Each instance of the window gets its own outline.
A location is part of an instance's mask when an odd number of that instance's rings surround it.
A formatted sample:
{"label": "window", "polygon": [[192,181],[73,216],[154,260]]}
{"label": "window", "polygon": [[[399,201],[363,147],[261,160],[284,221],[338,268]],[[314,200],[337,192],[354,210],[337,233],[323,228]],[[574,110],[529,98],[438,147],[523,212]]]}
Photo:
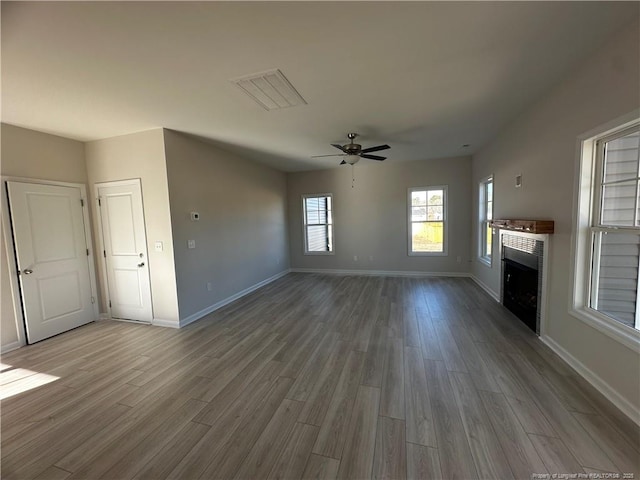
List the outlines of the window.
{"label": "window", "polygon": [[332,204],[332,198],[331,194],[325,194],[321,195],[303,195],[305,254],[329,254],[333,253],[333,227]]}
{"label": "window", "polygon": [[576,263],[574,271],[574,292],[572,313],[607,334],[636,349],[640,340],[640,294],[638,286],[640,263],[640,126],[638,121],[583,141],[577,214],[578,228],[576,242]]}
{"label": "window", "polygon": [[479,223],[479,257],[481,261],[490,265],[492,260],[492,250],[493,230],[489,222],[493,219],[493,177],[491,175],[479,183],[479,204],[480,208]]}
{"label": "window", "polygon": [[409,189],[408,215],[409,219],[409,255],[446,255],[446,244],[447,240],[446,227],[447,192],[447,186],[416,188]]}
{"label": "window", "polygon": [[640,240],[639,195],[640,179],[639,142],[640,134],[637,126],[600,139],[596,144],[595,182],[596,188],[592,210],[592,263],[591,274],[590,307],[625,325],[640,329],[640,313],[638,302],[638,272],[640,268]]}

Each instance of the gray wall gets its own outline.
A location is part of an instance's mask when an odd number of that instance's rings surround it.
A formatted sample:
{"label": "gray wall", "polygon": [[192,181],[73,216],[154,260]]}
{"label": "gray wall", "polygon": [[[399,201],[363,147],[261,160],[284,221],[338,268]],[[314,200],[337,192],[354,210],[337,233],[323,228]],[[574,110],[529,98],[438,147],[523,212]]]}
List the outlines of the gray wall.
{"label": "gray wall", "polygon": [[[182,320],[289,268],[286,223],[286,174],[241,158],[196,139],[170,130],[165,130],[164,137],[168,176],[180,316]],[[198,222],[191,221],[190,214],[193,210],[201,214]],[[187,241],[195,240],[196,249],[187,249]],[[207,283],[211,283],[211,292],[207,288]]]}
{"label": "gray wall", "polygon": [[[88,177],[93,190],[94,183],[141,178],[151,288],[154,320],[172,323],[177,327],[179,322],[170,214],[169,197],[162,128],[148,131],[85,143]],[[94,219],[98,219],[95,198],[92,190],[90,197]],[[101,258],[98,262],[98,281],[103,280],[104,266]],[[154,241],[163,241],[164,248],[162,252],[155,252]],[[106,305],[106,289],[101,287],[101,305]],[[94,239],[99,246],[99,233],[96,225],[94,229]]]}
{"label": "gray wall", "polygon": [[[461,157],[398,163],[394,163],[390,154],[390,159],[380,163],[362,160],[354,167],[355,181],[352,189],[352,168],[347,165],[325,170],[287,174],[288,190],[289,230],[291,263],[293,268],[343,270],[403,271],[411,272],[465,273],[469,271],[469,239],[471,218],[469,210],[471,177],[470,157]],[[448,229],[449,239],[447,256],[408,256],[407,198],[408,188],[448,184],[449,222]],[[333,193],[333,201],[335,232],[335,255],[304,255],[303,232],[302,194]]]}
{"label": "gray wall", "polygon": [[[574,223],[572,207],[577,195],[574,184],[578,136],[638,108],[640,91],[638,27],[637,23],[605,46],[584,65],[516,120],[472,159],[474,195],[472,211],[477,212],[477,183],[487,175],[494,174],[494,218],[551,219],[555,220],[555,233],[551,235],[550,248],[548,335],[563,348],[609,385],[636,408],[640,408],[640,355],[569,314],[571,254],[571,237]],[[495,292],[499,292],[499,276],[500,262],[495,260],[498,248],[494,248],[494,266],[488,267],[477,261],[473,261],[473,274]],[[475,255],[477,241],[477,222],[474,221],[472,244]],[[523,186],[517,190],[514,186],[514,176],[522,174]]]}
{"label": "gray wall", "polygon": [[[84,156],[84,147],[82,143],[72,140],[6,124],[1,124],[1,146],[0,175],[87,184],[87,175]],[[16,319],[10,284],[10,266],[9,262],[13,262],[13,248],[8,251],[4,241],[4,231],[2,237],[0,244],[0,282],[1,298],[0,343],[1,347],[12,346],[18,341],[18,333]],[[4,192],[0,201],[5,201]]]}

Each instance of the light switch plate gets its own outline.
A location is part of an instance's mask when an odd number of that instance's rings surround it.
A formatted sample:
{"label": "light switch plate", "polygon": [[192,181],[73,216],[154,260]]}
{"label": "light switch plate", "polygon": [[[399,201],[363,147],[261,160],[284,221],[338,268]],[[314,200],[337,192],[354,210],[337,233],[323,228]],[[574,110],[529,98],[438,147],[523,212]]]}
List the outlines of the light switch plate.
{"label": "light switch plate", "polygon": [[163,250],[163,242],[161,241],[156,241],[154,247],[155,245],[155,251],[158,252],[162,252]]}
{"label": "light switch plate", "polygon": [[195,240],[188,240],[188,248],[191,249],[195,249]]}

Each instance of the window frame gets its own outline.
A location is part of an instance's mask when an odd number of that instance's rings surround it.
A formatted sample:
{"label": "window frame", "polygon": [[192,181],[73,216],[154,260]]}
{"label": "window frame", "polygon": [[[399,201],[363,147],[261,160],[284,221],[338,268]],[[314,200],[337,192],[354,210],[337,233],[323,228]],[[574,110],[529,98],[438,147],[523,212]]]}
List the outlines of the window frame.
{"label": "window frame", "polygon": [[[303,220],[302,224],[303,232],[303,254],[312,256],[319,255],[335,255],[335,220],[333,217],[334,207],[333,194],[329,193],[313,193],[311,194],[303,194],[301,198],[302,204],[302,210]],[[307,224],[306,199],[311,198],[322,198],[325,197],[330,198],[331,202],[332,222],[323,224]],[[331,226],[331,250],[327,251],[309,251],[308,246],[307,227],[310,225],[324,225]]]}
{"label": "window frame", "polygon": [[[602,243],[602,235],[619,232],[640,232],[640,226],[627,226],[604,224],[603,219],[603,187],[608,186],[604,179],[605,149],[603,145],[638,130],[640,125],[632,125],[595,140],[595,153],[593,183],[594,190],[591,215],[592,219],[590,227],[592,257],[588,306],[597,312],[597,306],[599,285],[599,278],[593,273],[600,270],[600,251]],[[636,289],[636,299],[635,328],[640,329],[640,284]],[[638,190],[640,183],[637,178],[640,174],[636,178],[615,182],[620,183],[636,180],[636,196],[634,208],[634,223],[638,223]],[[596,307],[591,307],[595,303]]]}
{"label": "window frame", "polygon": [[494,233],[492,228],[492,239],[491,252],[486,255],[486,233],[485,226],[488,222],[487,216],[488,206],[488,196],[487,189],[489,182],[493,185],[490,203],[492,204],[492,216],[493,218],[494,190],[494,178],[492,174],[480,180],[479,185],[479,193],[478,197],[479,201],[478,243],[478,260],[485,265],[492,266],[493,260]]}
{"label": "window frame", "polygon": [[[593,230],[601,228],[594,224],[601,213],[595,210],[595,206],[600,204],[601,186],[599,168],[602,162],[597,146],[599,142],[610,140],[622,136],[640,125],[637,111],[597,128],[578,137],[578,149],[574,189],[574,226],[571,249],[572,267],[570,271],[571,292],[569,306],[569,314],[624,345],[636,351],[640,351],[640,330],[626,325],[601,312],[591,308],[592,288],[592,276],[598,265],[594,265]],[[625,230],[625,226],[612,229],[618,231]]]}
{"label": "window frame", "polygon": [[[448,256],[448,185],[432,185],[434,186],[414,187],[407,188],[407,228],[408,250],[408,256]],[[443,242],[442,240],[443,250],[440,252],[420,252],[412,250],[412,227],[413,223],[419,223],[436,222],[434,221],[426,221],[412,222],[412,193],[418,191],[429,191],[432,190],[443,190],[443,216],[442,220],[443,226]]]}

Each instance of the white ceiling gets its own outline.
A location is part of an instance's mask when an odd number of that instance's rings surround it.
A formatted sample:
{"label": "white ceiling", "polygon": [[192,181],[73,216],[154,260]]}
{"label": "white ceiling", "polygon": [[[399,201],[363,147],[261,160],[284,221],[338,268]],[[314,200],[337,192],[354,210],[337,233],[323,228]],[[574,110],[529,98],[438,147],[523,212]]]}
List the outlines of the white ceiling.
{"label": "white ceiling", "polygon": [[[346,132],[357,131],[364,147],[388,142],[387,163],[471,154],[627,23],[639,17],[639,2],[279,2],[69,2],[2,2],[2,122],[85,141],[99,139],[160,127],[182,131],[208,140],[224,148],[287,171],[334,167],[340,158],[309,159],[311,155],[336,153],[329,143],[346,143]],[[272,68],[280,68],[309,104],[275,111],[264,111],[228,80]]]}

